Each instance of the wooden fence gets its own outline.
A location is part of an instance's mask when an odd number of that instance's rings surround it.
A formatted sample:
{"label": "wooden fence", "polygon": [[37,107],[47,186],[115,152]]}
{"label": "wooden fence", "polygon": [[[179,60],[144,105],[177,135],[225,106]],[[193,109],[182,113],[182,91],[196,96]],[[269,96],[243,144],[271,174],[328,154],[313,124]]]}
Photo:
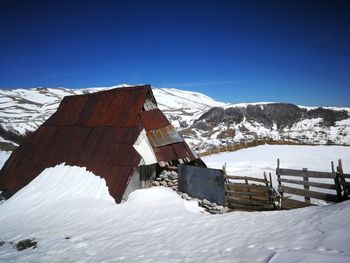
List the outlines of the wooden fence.
{"label": "wooden fence", "polygon": [[234,210],[255,211],[271,210],[275,210],[277,207],[275,202],[277,195],[272,186],[271,177],[269,182],[265,175],[264,179],[244,176],[224,175],[225,181],[225,202],[227,207]]}
{"label": "wooden fence", "polygon": [[[350,178],[350,175],[343,173],[342,163],[340,159],[338,162],[337,171],[335,171],[333,161],[331,164],[332,172],[328,172],[310,171],[305,168],[301,170],[289,169],[280,168],[280,161],[278,158],[276,172],[278,184],[278,191],[281,196],[281,209],[290,209],[303,207],[312,205],[311,198],[330,202],[340,202],[348,198],[350,186],[350,183],[345,180]],[[303,201],[290,198],[284,194],[289,194],[303,197]],[[302,186],[302,188],[291,187],[290,184]]]}
{"label": "wooden fence", "polygon": [[270,145],[307,145],[311,146],[324,145],[340,145],[349,147],[349,145],[343,144],[335,144],[337,143],[331,144],[330,143],[324,144],[310,143],[306,143],[302,141],[292,140],[277,141],[272,139],[261,139],[252,141],[247,141],[231,144],[229,144],[225,146],[215,147],[215,146],[197,154],[201,157],[208,156],[213,154],[217,154],[225,152],[231,152],[236,151],[247,148],[254,147],[261,145],[267,144]]}
{"label": "wooden fence", "polygon": [[243,149],[257,146],[266,144],[273,145],[299,145],[300,143],[292,141],[277,141],[270,139],[260,139],[262,140],[246,141],[234,144],[229,144],[225,146],[215,147],[213,147],[205,151],[199,153],[197,154],[201,157],[208,156],[214,154],[218,154],[224,152],[230,152],[237,151]]}

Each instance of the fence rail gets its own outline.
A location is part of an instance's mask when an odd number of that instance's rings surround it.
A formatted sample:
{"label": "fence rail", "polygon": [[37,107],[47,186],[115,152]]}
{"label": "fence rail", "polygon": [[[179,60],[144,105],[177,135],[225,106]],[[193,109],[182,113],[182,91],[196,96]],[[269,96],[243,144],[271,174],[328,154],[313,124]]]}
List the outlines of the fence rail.
{"label": "fence rail", "polygon": [[[332,172],[326,172],[310,171],[305,168],[301,170],[287,169],[280,168],[280,161],[278,158],[276,171],[278,186],[278,191],[281,196],[281,205],[282,209],[290,209],[303,207],[312,205],[311,198],[330,202],[339,202],[348,198],[350,187],[350,183],[344,178],[350,178],[347,174],[343,174],[342,161],[338,160],[337,170],[335,172],[333,161],[331,164]],[[295,200],[295,199],[288,198],[283,194],[289,194],[304,197],[304,201]],[[329,182],[310,182],[308,178],[325,179],[329,179]],[[332,193],[325,193],[316,188],[331,190],[334,192]],[[290,186],[286,186],[285,184],[299,185],[304,187],[302,189]],[[281,178],[283,177],[299,177],[303,180],[298,180],[287,178]],[[312,191],[309,187],[313,187]]]}
{"label": "fence rail", "polygon": [[299,142],[291,141],[277,141],[270,139],[261,139],[263,140],[247,141],[242,142],[219,147],[213,147],[205,151],[198,153],[199,156],[202,157],[214,154],[216,154],[224,152],[230,152],[237,151],[243,149],[257,146],[266,144],[273,145],[297,145],[301,144]]}
{"label": "fence rail", "polygon": [[[240,176],[228,175],[224,174],[225,184],[225,201],[227,206],[232,209],[237,210],[252,211],[275,210],[276,206],[275,200],[277,196],[272,186],[272,182],[267,180],[266,175],[264,175],[264,179],[246,176]],[[225,174],[226,173],[225,166],[223,170]]]}

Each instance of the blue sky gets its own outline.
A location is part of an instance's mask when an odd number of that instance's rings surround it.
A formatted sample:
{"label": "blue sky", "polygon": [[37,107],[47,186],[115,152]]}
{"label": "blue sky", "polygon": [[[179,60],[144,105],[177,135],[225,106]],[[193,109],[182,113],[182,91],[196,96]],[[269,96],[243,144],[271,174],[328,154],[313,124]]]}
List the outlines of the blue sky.
{"label": "blue sky", "polygon": [[61,86],[75,88],[98,86],[109,86],[122,83],[136,84],[149,83],[157,87],[171,87],[202,92],[218,100],[229,102],[272,101],[288,102],[309,105],[323,105],[350,106],[350,1],[313,1],[307,0],[281,1],[219,1],[108,1],[104,0],[96,1],[36,1],[0,0],[0,88],[55,87]]}

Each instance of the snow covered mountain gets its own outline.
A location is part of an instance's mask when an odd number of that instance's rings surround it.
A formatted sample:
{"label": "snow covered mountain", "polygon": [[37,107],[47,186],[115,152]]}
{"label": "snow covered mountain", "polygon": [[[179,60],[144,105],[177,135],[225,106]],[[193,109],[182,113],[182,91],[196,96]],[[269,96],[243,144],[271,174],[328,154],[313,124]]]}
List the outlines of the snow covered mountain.
{"label": "snow covered mountain", "polygon": [[[206,95],[199,93],[170,88],[154,88],[153,91],[160,109],[165,113],[174,126],[180,130],[185,138],[195,149],[199,151],[215,145],[223,145],[248,140],[253,140],[263,138],[271,138],[277,140],[292,140],[307,143],[318,143],[322,144],[331,143],[350,144],[350,108],[317,108],[297,106],[291,104],[269,103],[232,104],[216,101]],[[0,90],[0,149],[11,150],[23,141],[24,137],[42,124],[56,109],[64,96],[75,95],[94,92],[105,89],[115,88],[120,86],[104,87],[80,89],[56,88],[41,88],[8,90],[4,89]]]}

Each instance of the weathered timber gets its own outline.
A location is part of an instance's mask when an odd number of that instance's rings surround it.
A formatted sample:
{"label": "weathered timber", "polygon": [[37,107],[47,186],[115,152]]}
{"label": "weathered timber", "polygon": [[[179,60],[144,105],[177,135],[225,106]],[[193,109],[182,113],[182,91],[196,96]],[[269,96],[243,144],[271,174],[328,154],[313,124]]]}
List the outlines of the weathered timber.
{"label": "weathered timber", "polygon": [[336,186],[333,184],[320,183],[316,182],[312,182],[308,181],[308,182],[297,180],[289,179],[279,178],[281,179],[276,179],[280,182],[292,184],[301,185],[306,185],[308,186],[321,188],[326,189],[336,190]]}
{"label": "weathered timber", "polygon": [[230,207],[230,209],[242,211],[246,211],[250,212],[257,211],[270,211],[275,210],[275,207],[271,205],[269,206],[251,206],[247,205],[231,204]]}
{"label": "weathered timber", "polygon": [[258,186],[256,185],[242,184],[228,183],[226,184],[229,190],[232,190],[242,192],[267,192],[267,190],[265,186]]}
{"label": "weathered timber", "polygon": [[318,199],[331,202],[338,202],[339,200],[339,198],[335,195],[330,194],[326,193],[322,193],[308,190],[300,189],[293,188],[285,186],[279,186],[278,188],[279,192],[287,193],[301,196]]}
{"label": "weathered timber", "polygon": [[[311,203],[311,199],[308,197],[303,197],[305,198],[305,202],[307,203]],[[309,178],[307,177],[303,177],[303,181],[306,183],[310,182],[309,181]],[[306,184],[304,184],[304,190],[308,191],[309,190],[309,186]],[[307,173],[307,168],[303,168],[303,169],[302,171]]]}
{"label": "weathered timber", "polygon": [[293,209],[305,207],[310,206],[313,204],[303,202],[301,201],[296,200],[287,198],[286,197],[282,197],[281,200],[281,205],[282,209]]}
{"label": "weathered timber", "polygon": [[334,181],[334,182],[337,194],[337,196],[340,200],[342,197],[342,192],[341,185],[339,183],[339,176],[336,172],[335,174],[334,163],[332,160],[331,165],[332,173],[337,175],[335,176]]}
{"label": "weathered timber", "polygon": [[350,187],[350,182],[339,181],[341,182],[338,183],[341,184],[343,186]]}
{"label": "weathered timber", "polygon": [[239,195],[233,194],[229,196],[235,199],[246,200],[251,200],[260,202],[264,202],[266,201],[270,202],[270,198],[266,196],[260,196],[244,195]]}
{"label": "weathered timber", "polygon": [[265,179],[259,178],[249,177],[243,176],[239,176],[225,175],[224,177],[225,179],[238,180],[246,180],[251,181],[264,183],[266,182]]}
{"label": "weathered timber", "polygon": [[309,177],[316,178],[325,178],[334,179],[334,174],[329,172],[310,171],[302,171],[290,169],[277,168],[276,171],[276,173],[281,176],[281,175],[288,176]]}
{"label": "weathered timber", "polygon": [[245,205],[256,206],[269,205],[273,205],[275,204],[271,201],[265,201],[249,199],[245,199],[245,200],[231,196],[226,196],[226,199],[232,201],[234,201],[235,204]]}
{"label": "weathered timber", "polygon": [[265,198],[269,196],[267,192],[266,193],[260,192],[243,192],[231,190],[227,190],[226,192],[231,194],[238,195],[253,196],[258,196],[265,197]]}
{"label": "weathered timber", "polygon": [[350,179],[350,174],[342,174],[340,175],[344,178]]}

